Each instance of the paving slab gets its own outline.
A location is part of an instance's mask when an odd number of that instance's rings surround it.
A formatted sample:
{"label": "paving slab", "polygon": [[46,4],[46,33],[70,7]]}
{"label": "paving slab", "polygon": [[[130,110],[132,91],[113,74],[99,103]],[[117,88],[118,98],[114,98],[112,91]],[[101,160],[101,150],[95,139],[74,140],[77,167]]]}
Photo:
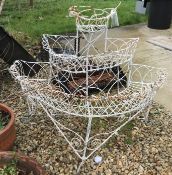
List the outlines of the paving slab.
{"label": "paving slab", "polygon": [[152,38],[147,40],[147,42],[148,42],[155,45],[171,51],[172,51],[172,37],[168,36],[158,36],[156,37],[152,37]]}
{"label": "paving slab", "polygon": [[[164,30],[159,30],[151,29],[146,26],[146,24],[136,24],[138,25],[133,25],[115,28],[109,30],[108,35],[110,37],[139,37],[140,39],[136,51],[133,62],[135,63],[144,64],[156,67],[161,67],[166,68],[168,73],[167,82],[157,93],[155,100],[166,107],[172,112],[172,51],[164,46],[170,47],[172,44],[172,40],[169,39],[172,37],[172,26],[170,29]],[[159,41],[159,45],[153,43],[147,42],[152,39],[158,37]],[[162,38],[166,38],[166,44],[164,40],[165,39],[160,40],[160,36]]]}

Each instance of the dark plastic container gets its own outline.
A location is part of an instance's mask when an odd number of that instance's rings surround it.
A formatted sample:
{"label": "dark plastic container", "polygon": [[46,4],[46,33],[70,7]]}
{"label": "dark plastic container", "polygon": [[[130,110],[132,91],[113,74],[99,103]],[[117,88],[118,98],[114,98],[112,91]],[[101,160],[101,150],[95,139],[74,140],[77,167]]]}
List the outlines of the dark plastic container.
{"label": "dark plastic container", "polygon": [[151,0],[150,3],[149,15],[148,20],[148,27],[154,29],[166,29],[170,28],[172,17],[172,0]]}
{"label": "dark plastic container", "polygon": [[[17,60],[21,60],[21,64],[23,65],[24,72],[26,76],[28,75],[32,76],[39,71],[41,67],[37,64],[36,65],[33,63],[26,63],[22,61],[31,62],[36,62],[36,61],[21,45],[12,37],[5,31],[3,27],[0,26],[0,59],[3,59],[7,64],[11,65]],[[29,68],[32,67],[32,70]]]}
{"label": "dark plastic container", "polygon": [[35,60],[19,43],[5,31],[3,27],[0,26],[0,55],[3,60],[10,65],[12,65],[15,60],[21,60],[19,59],[26,61],[34,62]]}

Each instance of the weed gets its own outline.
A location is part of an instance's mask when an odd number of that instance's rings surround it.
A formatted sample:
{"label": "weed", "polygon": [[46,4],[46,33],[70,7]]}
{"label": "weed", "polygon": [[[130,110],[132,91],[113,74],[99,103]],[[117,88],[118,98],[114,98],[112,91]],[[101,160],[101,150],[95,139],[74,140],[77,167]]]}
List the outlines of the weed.
{"label": "weed", "polygon": [[124,143],[128,145],[132,145],[133,143],[133,141],[131,137],[127,137],[124,139]]}

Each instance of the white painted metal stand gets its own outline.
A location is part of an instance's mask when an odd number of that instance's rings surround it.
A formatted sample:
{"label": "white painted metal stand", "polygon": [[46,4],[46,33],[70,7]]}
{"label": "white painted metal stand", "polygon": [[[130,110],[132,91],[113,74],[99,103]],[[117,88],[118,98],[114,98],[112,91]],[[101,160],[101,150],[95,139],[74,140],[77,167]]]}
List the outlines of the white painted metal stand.
{"label": "white painted metal stand", "polygon": [[[10,72],[20,84],[23,91],[27,98],[31,114],[33,111],[34,107],[38,105],[42,107],[61,134],[69,144],[75,153],[81,160],[80,164],[77,171],[79,173],[81,167],[87,159],[91,157],[97,150],[109,140],[112,136],[117,135],[121,128],[140,114],[146,110],[145,116],[145,120],[147,120],[150,106],[158,88],[162,86],[166,79],[166,75],[165,70],[144,65],[133,64],[132,60],[138,40],[138,38],[107,38],[107,27],[110,14],[104,17],[95,14],[88,18],[80,14],[77,18],[77,36],[70,40],[66,40],[65,36],[45,35],[43,39],[44,48],[49,52],[50,58],[50,62],[44,62],[32,63],[17,61],[10,67]],[[101,133],[92,133],[93,121],[101,118],[112,118],[116,127],[109,131]],[[79,133],[60,122],[60,114],[64,120],[67,116],[70,118],[80,118],[86,122],[86,131]],[[39,65],[40,69],[34,76],[26,75],[23,70],[23,64],[26,64],[33,71],[35,65]],[[71,41],[78,38],[79,32],[84,36],[85,44],[77,51],[77,43],[74,47]],[[96,43],[102,42],[103,48],[97,49]],[[63,51],[59,52],[59,46]],[[104,37],[102,39],[102,33],[104,33]],[[71,51],[67,53],[64,51]]]}

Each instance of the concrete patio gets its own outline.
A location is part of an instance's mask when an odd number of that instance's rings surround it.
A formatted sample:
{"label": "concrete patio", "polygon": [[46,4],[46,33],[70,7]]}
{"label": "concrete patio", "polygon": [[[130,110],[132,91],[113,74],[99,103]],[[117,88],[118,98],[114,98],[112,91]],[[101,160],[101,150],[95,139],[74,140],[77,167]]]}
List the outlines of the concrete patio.
{"label": "concrete patio", "polygon": [[[172,49],[169,48],[172,48],[172,28],[171,28],[167,30],[157,30],[151,29],[146,26],[146,24],[136,24],[138,25],[133,25],[110,29],[108,35],[110,37],[138,37],[140,38],[139,43],[137,47],[134,59],[134,63],[144,64],[156,67],[162,67],[167,69],[168,75],[167,80],[167,84],[162,87],[158,92],[156,96],[155,101],[156,101],[163,105],[169,110],[172,112],[172,104],[171,106],[172,100]],[[163,46],[161,46],[161,42],[157,45],[147,42],[152,38],[156,37],[158,36],[162,36],[160,37],[164,38]]]}

